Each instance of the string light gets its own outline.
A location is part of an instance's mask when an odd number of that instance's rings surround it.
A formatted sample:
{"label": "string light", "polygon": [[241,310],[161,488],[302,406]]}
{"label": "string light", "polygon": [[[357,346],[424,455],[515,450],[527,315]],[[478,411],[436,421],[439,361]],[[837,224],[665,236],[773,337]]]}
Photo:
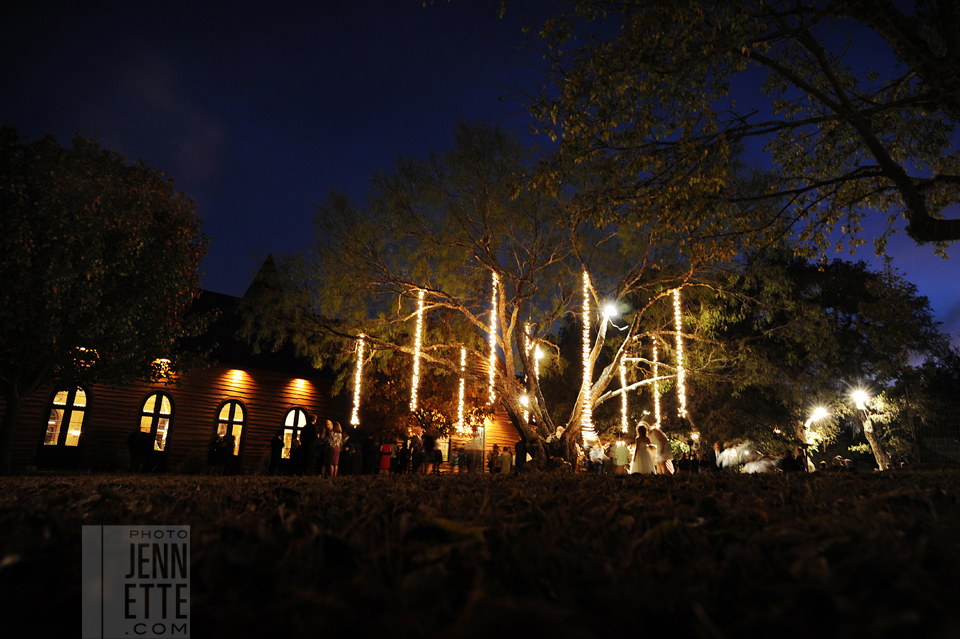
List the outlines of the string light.
{"label": "string light", "polygon": [[415,340],[413,369],[410,408],[411,412],[416,412],[418,405],[418,388],[420,377],[420,360],[422,341],[423,308],[424,304],[424,290],[420,288],[418,296],[418,305]]}
{"label": "string light", "polygon": [[361,388],[364,347],[365,343],[363,334],[361,334],[358,341],[357,350],[357,363],[354,382],[354,401],[352,414],[350,422],[353,425],[359,425],[359,418],[358,414],[359,410]]}
{"label": "string light", "polygon": [[490,324],[489,337],[490,349],[489,372],[489,404],[493,404],[496,398],[494,387],[495,383],[496,363],[496,342],[497,320],[498,307],[497,303],[498,281],[497,272],[492,272],[492,300]]}
{"label": "string light", "polygon": [[[659,386],[657,382],[653,382],[654,407],[655,421],[657,429],[661,427],[661,418],[660,395]],[[657,339],[654,335],[653,342],[653,376],[655,380],[659,376],[659,369],[658,350]]]}
{"label": "string light", "polygon": [[464,408],[465,386],[466,351],[467,350],[461,346],[460,353],[460,372],[459,389],[458,412],[457,432],[462,435],[465,429],[464,424]]}
{"label": "string light", "polygon": [[628,405],[626,385],[626,369],[624,360],[621,358],[619,369],[621,385],[621,395],[622,399],[621,404],[621,429],[626,434],[628,426]]}
{"label": "string light", "polygon": [[673,290],[675,322],[676,340],[677,382],[678,402],[679,404],[678,411],[680,419],[687,417],[686,402],[685,377],[682,336],[682,324],[680,300],[680,288]]}
{"label": "string light", "polygon": [[[524,351],[528,359],[531,349],[531,342],[529,334],[530,326],[527,322],[524,326]],[[524,423],[529,424],[529,410],[524,409],[523,414]],[[524,407],[528,406],[525,402]]]}
{"label": "string light", "polygon": [[590,300],[589,296],[590,284],[589,274],[584,270],[583,277],[583,338],[582,342],[583,356],[583,396],[581,418],[581,427],[584,443],[597,438],[592,424],[591,385],[592,379],[590,361]]}

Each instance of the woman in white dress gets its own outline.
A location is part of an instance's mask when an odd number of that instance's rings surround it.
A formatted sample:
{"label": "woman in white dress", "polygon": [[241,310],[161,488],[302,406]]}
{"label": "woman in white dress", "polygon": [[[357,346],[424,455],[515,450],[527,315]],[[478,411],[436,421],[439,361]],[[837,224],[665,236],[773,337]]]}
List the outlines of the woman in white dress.
{"label": "woman in white dress", "polygon": [[635,444],[635,449],[630,470],[631,474],[654,474],[654,464],[650,452],[651,441],[646,434],[646,426],[637,426],[637,436]]}

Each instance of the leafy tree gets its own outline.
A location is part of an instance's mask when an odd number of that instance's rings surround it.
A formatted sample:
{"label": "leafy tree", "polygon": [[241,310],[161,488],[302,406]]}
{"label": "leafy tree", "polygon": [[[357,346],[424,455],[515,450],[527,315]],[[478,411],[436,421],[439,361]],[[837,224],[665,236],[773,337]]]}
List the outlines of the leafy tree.
{"label": "leafy tree", "polygon": [[[589,166],[601,177],[580,194],[583,206],[596,212],[625,207],[648,209],[655,200],[708,199],[743,205],[764,203],[775,206],[773,213],[761,208],[749,235],[759,247],[799,225],[804,251],[824,250],[838,229],[852,247],[861,243],[862,222],[867,215],[885,214],[887,230],[875,239],[880,252],[898,219],[906,218],[908,234],[918,242],[933,242],[941,255],[946,243],[960,239],[960,219],[944,219],[951,206],[960,202],[960,158],[954,133],[960,112],[960,8],[956,3],[933,0],[901,3],[890,0],[572,0],[540,24],[539,33],[553,83],[532,99],[543,129],[560,142],[560,153],[550,170]],[[774,167],[761,189],[755,176],[737,165],[737,155],[744,145],[763,146]],[[762,83],[762,92],[749,93],[749,86]]]}
{"label": "leafy tree", "polygon": [[[546,462],[542,440],[563,424],[565,456],[572,456],[583,412],[619,395],[619,363],[659,335],[668,360],[674,333],[671,310],[672,289],[700,286],[735,252],[725,240],[702,241],[680,224],[662,228],[643,223],[624,210],[618,223],[597,224],[570,202],[569,193],[579,187],[574,176],[561,184],[533,180],[537,157],[499,129],[481,124],[458,126],[454,150],[425,159],[401,158],[393,172],[375,175],[368,200],[361,205],[334,191],[317,211],[318,242],[312,255],[292,257],[282,266],[287,288],[267,321],[251,320],[252,334],[276,340],[292,339],[302,352],[338,368],[347,380],[354,361],[356,341],[362,333],[373,360],[402,355],[409,362],[415,350],[417,309],[422,291],[424,324],[421,371],[442,370],[458,378],[461,346],[467,349],[469,394],[488,397],[492,295],[496,276],[494,395],[539,462]],[[555,336],[562,321],[582,319],[585,270],[592,277],[586,286],[591,312],[590,384],[577,382],[563,413],[547,401],[535,373],[534,349],[526,349],[528,339],[548,355],[542,363],[544,378],[563,353]],[[618,331],[596,311],[606,299],[619,304]],[[582,346],[567,367],[582,371]],[[536,429],[522,419],[528,410]]]}
{"label": "leafy tree", "polygon": [[[889,266],[879,272],[869,270],[865,263],[836,260],[819,264],[791,257],[782,252],[767,252],[746,262],[742,273],[726,287],[730,295],[712,302],[728,319],[715,335],[728,353],[735,346],[736,352],[715,369],[716,375],[697,378],[694,394],[697,409],[713,431],[708,437],[730,438],[778,429],[786,436],[801,439],[812,436],[801,429],[815,406],[825,406],[835,417],[857,416],[880,468],[884,468],[888,460],[883,441],[891,442],[896,428],[891,411],[872,412],[877,418],[867,423],[862,412],[855,411],[850,393],[862,385],[878,392],[893,385],[907,385],[915,375],[910,362],[918,357],[941,358],[949,351],[949,339],[939,331],[926,298],[917,294],[917,289]],[[811,423],[813,437],[830,442],[837,434],[839,418]]]}
{"label": "leafy tree", "polygon": [[21,140],[16,131],[5,126],[0,133],[0,279],[3,299],[0,309],[0,381],[5,404],[0,444],[0,471],[9,470],[12,444],[22,400],[41,386],[88,383],[121,384],[136,378],[163,379],[182,364],[176,341],[185,334],[185,314],[198,290],[198,268],[207,245],[193,202],[174,190],[173,181],[141,162],[130,166],[118,153],[101,149],[96,141],[77,136],[69,149],[59,146],[51,135],[35,141]]}

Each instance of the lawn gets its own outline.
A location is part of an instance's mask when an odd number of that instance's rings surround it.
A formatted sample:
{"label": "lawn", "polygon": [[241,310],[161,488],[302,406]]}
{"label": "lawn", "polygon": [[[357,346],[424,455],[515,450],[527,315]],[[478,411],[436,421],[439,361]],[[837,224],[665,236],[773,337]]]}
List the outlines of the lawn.
{"label": "lawn", "polygon": [[370,637],[478,637],[516,636],[599,637],[664,629],[679,637],[737,637],[753,631],[773,632],[775,636],[945,637],[957,635],[960,565],[960,470],[911,470],[870,474],[752,475],[713,474],[641,478],[558,473],[506,477],[465,475],[311,478],[97,475],[38,475],[0,478],[0,598],[9,610],[67,611],[36,622],[64,624],[73,635],[79,627],[82,524],[191,525],[191,601],[192,637]]}

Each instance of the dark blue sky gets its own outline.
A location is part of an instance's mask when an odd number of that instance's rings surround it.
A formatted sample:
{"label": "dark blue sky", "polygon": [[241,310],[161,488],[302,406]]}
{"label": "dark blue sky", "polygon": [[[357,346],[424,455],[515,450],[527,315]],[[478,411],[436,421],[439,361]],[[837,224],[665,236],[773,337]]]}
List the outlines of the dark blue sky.
{"label": "dark blue sky", "polygon": [[[420,155],[450,147],[456,120],[490,119],[522,132],[529,122],[508,86],[530,87],[537,75],[531,67],[517,65],[514,46],[523,39],[518,12],[530,10],[519,0],[508,3],[506,19],[496,18],[497,0],[440,0],[424,9],[422,0],[319,0],[313,3],[193,2],[24,2],[0,22],[0,121],[32,137],[53,133],[66,145],[75,132],[97,137],[102,144],[167,172],[196,203],[211,241],[202,281],[206,289],[242,295],[263,256],[306,249],[313,234],[312,203],[323,201],[331,185],[360,198],[374,169],[391,166],[398,154]],[[960,250],[951,246],[946,263],[901,235],[890,244],[895,263],[930,299],[938,317],[957,342],[960,328]],[[871,258],[869,247],[858,257]]]}

